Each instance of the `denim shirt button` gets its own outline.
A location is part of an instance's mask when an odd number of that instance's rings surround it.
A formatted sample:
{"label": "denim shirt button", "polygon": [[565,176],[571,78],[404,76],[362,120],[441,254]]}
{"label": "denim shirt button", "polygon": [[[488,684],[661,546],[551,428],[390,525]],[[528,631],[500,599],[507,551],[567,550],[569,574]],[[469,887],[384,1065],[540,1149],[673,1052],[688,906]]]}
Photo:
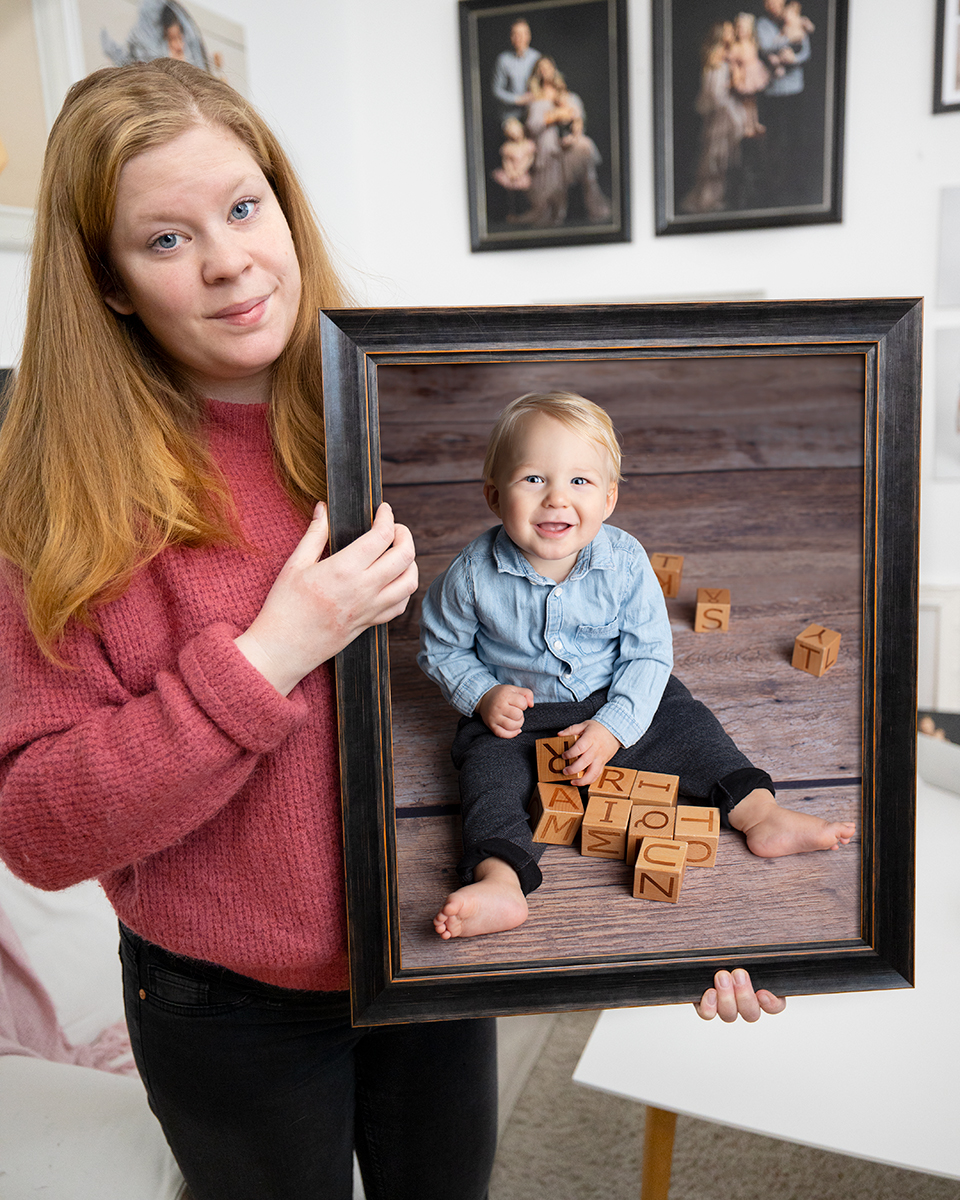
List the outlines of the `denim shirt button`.
{"label": "denim shirt button", "polygon": [[553,644],[555,649],[559,651],[563,649],[563,644],[560,639],[556,639]]}

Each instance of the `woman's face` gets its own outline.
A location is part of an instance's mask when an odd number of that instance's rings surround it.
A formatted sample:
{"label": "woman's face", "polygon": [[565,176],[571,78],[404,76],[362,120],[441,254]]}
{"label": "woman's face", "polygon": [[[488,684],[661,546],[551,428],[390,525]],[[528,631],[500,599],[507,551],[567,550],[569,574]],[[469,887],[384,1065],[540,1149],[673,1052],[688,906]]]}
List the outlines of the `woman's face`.
{"label": "woman's face", "polygon": [[301,288],[300,270],[290,231],[278,201],[254,159],[238,137],[223,128],[201,125],[131,159],[120,172],[114,220],[108,240],[109,261],[118,284],[103,297],[112,310],[124,315],[136,314],[152,336],[205,396],[239,402],[258,402],[268,400],[273,366],[290,338],[298,315]]}
{"label": "woman's face", "polygon": [[553,84],[556,76],[556,69],[554,64],[549,58],[543,58],[539,61],[537,69],[538,76],[543,85]]}

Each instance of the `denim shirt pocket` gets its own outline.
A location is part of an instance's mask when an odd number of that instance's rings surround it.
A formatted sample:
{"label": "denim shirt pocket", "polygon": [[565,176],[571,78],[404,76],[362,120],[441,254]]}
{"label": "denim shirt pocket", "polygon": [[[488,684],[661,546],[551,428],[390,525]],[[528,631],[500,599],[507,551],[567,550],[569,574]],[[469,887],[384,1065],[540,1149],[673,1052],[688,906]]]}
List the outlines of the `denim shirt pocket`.
{"label": "denim shirt pocket", "polygon": [[575,638],[577,649],[581,654],[590,655],[601,653],[608,648],[611,642],[619,638],[620,630],[620,623],[617,619],[604,625],[581,625],[577,626]]}

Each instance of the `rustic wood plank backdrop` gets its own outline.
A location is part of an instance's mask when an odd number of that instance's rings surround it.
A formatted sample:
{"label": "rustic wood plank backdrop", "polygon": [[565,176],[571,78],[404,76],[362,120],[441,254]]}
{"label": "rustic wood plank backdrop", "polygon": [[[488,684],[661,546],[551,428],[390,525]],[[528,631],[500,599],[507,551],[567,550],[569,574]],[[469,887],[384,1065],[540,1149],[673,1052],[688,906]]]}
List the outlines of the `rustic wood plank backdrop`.
{"label": "rustic wood plank backdrop", "polygon": [[[403,968],[514,963],[597,954],[795,945],[859,937],[859,840],[837,851],[766,861],[750,855],[738,833],[724,831],[716,868],[689,871],[677,906],[633,900],[626,865],[581,858],[576,848],[549,847],[543,859],[545,882],[531,898],[531,918],[513,932],[444,943],[433,934],[431,918],[455,883],[458,852],[457,784],[448,751],[457,717],[415,664],[420,600],[427,586],[465,544],[496,521],[483,501],[481,469],[488,434],[502,405],[524,392],[565,387],[606,407],[623,439],[625,480],[611,522],[633,533],[649,551],[685,555],[681,595],[668,602],[678,676],[713,709],[746,754],[774,776],[782,803],[834,819],[859,819],[863,499],[864,356],[854,353],[590,361],[380,365],[378,383],[383,494],[416,537],[421,577],[418,595],[390,631],[398,881]],[[842,632],[840,661],[820,680],[790,667],[793,638],[812,621]],[[692,633],[695,589],[706,586],[731,589],[731,629],[724,633]]]}

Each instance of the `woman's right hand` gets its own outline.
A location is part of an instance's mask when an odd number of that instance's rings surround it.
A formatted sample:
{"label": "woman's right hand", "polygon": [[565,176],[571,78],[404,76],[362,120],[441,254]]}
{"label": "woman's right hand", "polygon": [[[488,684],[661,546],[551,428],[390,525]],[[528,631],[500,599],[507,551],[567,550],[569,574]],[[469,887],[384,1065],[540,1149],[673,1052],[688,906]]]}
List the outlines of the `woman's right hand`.
{"label": "woman's right hand", "polygon": [[335,555],[320,559],[328,538],[327,505],[318,503],[310,526],[280,572],[255,620],[235,641],[241,652],[279,692],[285,695],[310,671],[339,652],[365,629],[386,622],[403,612],[418,582],[413,539],[406,526],[395,524],[391,507],[385,503],[378,508],[371,529]]}

